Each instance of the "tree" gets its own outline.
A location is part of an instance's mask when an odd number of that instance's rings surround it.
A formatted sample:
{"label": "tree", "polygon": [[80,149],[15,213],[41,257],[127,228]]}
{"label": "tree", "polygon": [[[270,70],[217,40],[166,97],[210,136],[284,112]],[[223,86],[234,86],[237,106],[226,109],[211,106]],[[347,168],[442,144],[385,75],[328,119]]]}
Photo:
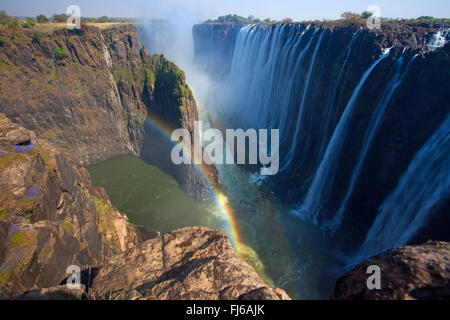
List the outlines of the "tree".
{"label": "tree", "polygon": [[373,12],[365,11],[363,12],[362,12],[361,16],[363,19],[367,19],[371,17],[371,15],[372,17],[374,13]]}
{"label": "tree", "polygon": [[343,19],[348,20],[355,20],[361,18],[361,15],[356,13],[350,12],[344,12],[341,16]]}
{"label": "tree", "polygon": [[109,21],[109,18],[107,16],[103,16],[97,19],[98,24],[99,23],[105,23]]}
{"label": "tree", "polygon": [[3,24],[4,25],[8,23],[12,18],[7,14],[6,13],[4,10],[0,10],[0,24]]}
{"label": "tree", "polygon": [[42,35],[38,32],[34,32],[32,38],[32,43],[39,43],[41,41],[42,37]]}
{"label": "tree", "polygon": [[17,28],[19,24],[19,21],[15,18],[11,18],[7,23],[7,27],[13,29]]}
{"label": "tree", "polygon": [[68,17],[66,14],[54,14],[52,18],[52,22],[63,23],[67,21]]}
{"label": "tree", "polygon": [[21,25],[25,28],[29,28],[30,29],[34,27],[35,25],[35,20],[31,18],[27,18],[25,22]]}
{"label": "tree", "polygon": [[49,21],[47,17],[43,14],[41,14],[37,16],[36,19],[38,23],[48,23]]}
{"label": "tree", "polygon": [[288,24],[293,22],[294,21],[290,18],[287,17],[280,22],[287,24]]}

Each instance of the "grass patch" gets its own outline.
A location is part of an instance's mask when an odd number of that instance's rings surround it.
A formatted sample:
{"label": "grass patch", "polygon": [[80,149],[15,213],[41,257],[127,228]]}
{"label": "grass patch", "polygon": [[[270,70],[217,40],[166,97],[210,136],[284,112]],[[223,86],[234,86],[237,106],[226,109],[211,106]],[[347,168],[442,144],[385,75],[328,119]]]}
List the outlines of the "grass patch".
{"label": "grass patch", "polygon": [[91,195],[91,198],[94,200],[97,211],[99,214],[99,218],[98,229],[101,234],[103,239],[106,243],[112,247],[117,249],[118,253],[120,250],[120,246],[117,233],[113,223],[112,216],[112,208],[104,202],[104,200]]}
{"label": "grass patch", "polygon": [[54,50],[54,54],[56,58],[61,60],[65,58],[67,56],[65,50],[60,47],[56,47]]}

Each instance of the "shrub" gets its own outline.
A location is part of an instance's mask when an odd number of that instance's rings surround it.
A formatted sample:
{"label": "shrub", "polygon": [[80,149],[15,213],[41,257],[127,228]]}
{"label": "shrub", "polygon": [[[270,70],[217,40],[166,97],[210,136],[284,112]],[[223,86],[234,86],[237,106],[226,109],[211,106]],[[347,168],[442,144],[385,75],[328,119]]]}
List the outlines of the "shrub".
{"label": "shrub", "polygon": [[373,12],[365,11],[363,12],[362,12],[361,16],[363,19],[367,19],[371,17],[371,15],[372,17],[374,13]]}
{"label": "shrub", "polygon": [[4,45],[4,41],[3,37],[0,36],[0,46],[3,46]]}
{"label": "shrub", "polygon": [[56,47],[54,50],[54,54],[57,59],[64,59],[66,56],[66,52],[60,47]]}
{"label": "shrub", "polygon": [[7,27],[13,29],[17,28],[19,23],[18,24],[18,20],[14,18],[13,18],[7,23]]}
{"label": "shrub", "polygon": [[31,18],[27,18],[25,22],[22,25],[22,27],[31,29],[32,28],[35,26],[35,20]]}
{"label": "shrub", "polygon": [[54,14],[52,18],[52,22],[59,22],[57,23],[66,22],[68,18],[68,16],[66,14]]}
{"label": "shrub", "polygon": [[6,25],[12,18],[9,15],[8,16],[4,10],[0,10],[0,24]]}
{"label": "shrub", "polygon": [[34,32],[32,38],[32,43],[39,43],[41,41],[42,37],[42,35],[38,32]]}
{"label": "shrub", "polygon": [[252,16],[250,16],[247,18],[233,14],[235,15],[228,14],[228,15],[219,17],[215,20],[210,19],[205,22],[205,23],[209,23],[230,24],[239,24],[258,23],[262,21]]}
{"label": "shrub", "polygon": [[356,13],[350,12],[344,12],[341,16],[343,19],[348,20],[356,20],[361,18],[361,15]]}
{"label": "shrub", "polygon": [[98,24],[99,23],[105,23],[109,21],[109,18],[105,16],[103,16],[97,19]]}
{"label": "shrub", "polygon": [[45,15],[41,14],[37,16],[36,19],[38,23],[48,23],[49,21],[47,17]]}

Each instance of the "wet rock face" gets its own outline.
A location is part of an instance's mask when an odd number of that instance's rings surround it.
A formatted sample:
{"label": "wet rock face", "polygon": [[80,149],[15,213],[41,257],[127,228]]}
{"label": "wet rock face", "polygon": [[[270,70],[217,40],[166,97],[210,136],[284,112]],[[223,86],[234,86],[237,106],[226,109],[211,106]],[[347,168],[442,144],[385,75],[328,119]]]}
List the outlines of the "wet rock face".
{"label": "wet rock face", "polygon": [[[150,56],[137,38],[134,26],[128,25],[102,30],[95,27],[88,27],[82,32],[73,32],[63,29],[57,29],[47,34],[42,33],[39,41],[33,40],[33,31],[24,29],[12,30],[5,28],[0,29],[0,35],[6,40],[4,46],[0,47],[0,111],[13,121],[30,130],[59,148],[68,150],[85,165],[91,165],[119,155],[130,154],[140,156],[148,163],[157,165],[161,162],[170,161],[170,151],[172,147],[166,136],[158,136],[153,130],[162,122],[171,129],[185,128],[193,132],[193,122],[198,119],[197,107],[191,91],[185,82],[184,72],[160,55]],[[188,194],[204,201],[210,198],[208,183],[198,174],[189,169],[172,165],[162,169],[174,177]],[[212,166],[206,170],[217,176],[216,169]],[[59,50],[65,53],[61,56],[55,54]],[[9,38],[14,32],[14,39]]]}
{"label": "wet rock face", "polygon": [[242,25],[231,25],[209,24],[201,24],[193,26],[194,51],[196,64],[207,72],[214,78],[218,79],[228,74],[230,70],[236,41]]}
{"label": "wet rock face", "polygon": [[[428,300],[450,299],[450,244],[447,242],[434,242],[430,241],[424,245],[408,246],[394,249],[363,262],[345,276],[338,280],[332,299],[341,300]],[[366,274],[367,268],[372,265],[376,265],[380,267],[381,271],[381,290],[369,290],[366,284],[367,279],[370,275]]]}
{"label": "wet rock face", "polygon": [[77,265],[82,269],[97,266],[110,256],[124,251],[138,243],[149,239],[149,231],[141,232],[110,204],[108,197],[103,189],[92,186],[88,173],[77,160],[73,159],[70,155],[59,152],[51,145],[44,140],[38,139],[33,132],[25,129],[7,119],[4,114],[0,114],[0,298],[9,298],[33,289],[57,286],[66,276],[65,272],[68,266]]}
{"label": "wet rock face", "polygon": [[[304,213],[307,218],[327,230],[344,253],[350,255],[361,245],[379,213],[379,209],[393,192],[416,155],[442,124],[448,113],[448,93],[450,57],[450,43],[433,51],[427,44],[432,36],[443,26],[396,22],[382,23],[382,30],[368,30],[366,26],[341,22],[326,22],[311,25],[300,41],[290,35],[298,35],[305,30],[306,25],[269,25],[242,32],[241,44],[237,46],[234,77],[246,80],[230,89],[231,103],[224,99],[229,108],[216,108],[216,113],[226,109],[219,118],[226,124],[212,124],[218,128],[253,128],[260,127],[280,128],[280,172],[264,182],[281,202],[288,206],[305,207]],[[440,226],[449,224],[450,199],[443,197],[430,213],[430,218],[409,242],[416,244],[432,239],[449,241],[450,234]],[[206,24],[194,27],[200,60],[206,55],[213,61],[222,61],[223,57],[208,49],[221,47],[231,40],[220,36],[219,26],[212,27]],[[364,73],[388,47],[390,52],[370,74],[360,91],[356,92]],[[219,88],[214,96],[220,106],[221,86],[215,86]],[[261,113],[259,124],[252,113]],[[230,79],[224,76],[221,81],[225,85]],[[210,37],[206,30],[216,33]],[[337,148],[331,140],[342,145]],[[273,93],[265,88],[276,88]],[[405,199],[415,196],[411,192]],[[250,110],[242,117],[243,110]],[[402,81],[395,82],[397,75]],[[254,168],[243,166],[253,172]],[[287,117],[278,119],[283,113]],[[301,51],[306,54],[300,59]],[[350,105],[353,96],[355,103]]]}
{"label": "wet rock face", "polygon": [[88,294],[89,298],[108,296],[119,296],[124,299],[162,299],[166,300],[191,299],[214,299],[231,300],[240,298],[251,299],[290,299],[282,289],[272,289],[268,287],[250,266],[237,256],[226,236],[220,232],[198,227],[182,229],[148,241],[124,253],[113,257],[101,267]]}

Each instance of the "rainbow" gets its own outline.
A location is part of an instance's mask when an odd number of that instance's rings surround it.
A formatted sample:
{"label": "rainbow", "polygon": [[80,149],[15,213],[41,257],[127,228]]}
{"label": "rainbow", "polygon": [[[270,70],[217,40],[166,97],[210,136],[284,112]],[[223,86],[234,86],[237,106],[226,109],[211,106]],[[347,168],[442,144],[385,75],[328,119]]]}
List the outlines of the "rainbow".
{"label": "rainbow", "polygon": [[[210,174],[200,165],[195,165],[193,160],[191,162],[194,169],[208,182],[212,189],[213,200],[214,200],[219,210],[219,212],[226,222],[226,233],[235,251],[242,259],[246,260],[248,253],[248,249],[241,237],[239,228],[228,198],[216,183],[211,178]],[[164,122],[154,116],[147,116],[144,121],[157,132],[171,143],[175,145],[175,142],[171,140],[171,135],[174,129],[172,128]],[[290,251],[282,237],[278,239],[277,244],[280,251],[280,257],[286,257],[285,259],[279,258],[288,266],[287,275],[290,277],[296,277],[296,272],[292,269],[291,256]],[[212,120],[221,126],[221,122],[211,114],[211,118],[207,119],[210,121]],[[273,221],[276,226],[281,226],[281,222],[277,219]],[[265,278],[266,280],[273,281],[269,278]]]}
{"label": "rainbow", "polygon": [[[213,196],[222,216],[227,219],[228,235],[235,251],[241,256],[243,252],[242,247],[242,242],[236,220],[232,209],[226,196],[216,183],[212,181],[210,175],[201,165],[196,165],[193,160],[192,165],[195,169],[210,185],[213,191]],[[168,124],[153,115],[147,115],[144,120],[146,124],[156,131],[170,142],[175,145],[174,141],[171,140],[171,135],[175,128],[170,127]]]}

